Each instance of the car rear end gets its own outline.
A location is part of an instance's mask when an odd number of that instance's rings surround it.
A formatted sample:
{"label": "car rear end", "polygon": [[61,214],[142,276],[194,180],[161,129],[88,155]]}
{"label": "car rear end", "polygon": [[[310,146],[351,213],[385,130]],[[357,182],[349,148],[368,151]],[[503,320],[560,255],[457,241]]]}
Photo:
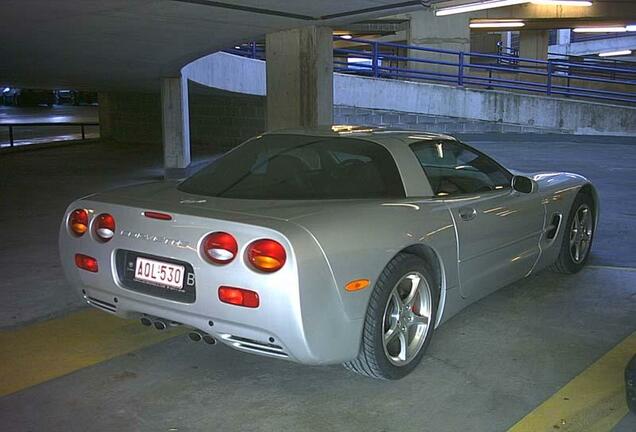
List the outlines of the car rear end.
{"label": "car rear end", "polygon": [[61,260],[68,280],[90,305],[123,318],[144,318],[149,322],[183,325],[206,333],[239,350],[311,364],[337,363],[355,357],[361,323],[349,320],[340,301],[334,279],[320,246],[311,234],[300,226],[282,219],[262,217],[231,211],[217,211],[181,203],[159,205],[155,202],[130,205],[123,199],[103,199],[98,196],[74,202],[69,207],[62,222],[59,238]]}

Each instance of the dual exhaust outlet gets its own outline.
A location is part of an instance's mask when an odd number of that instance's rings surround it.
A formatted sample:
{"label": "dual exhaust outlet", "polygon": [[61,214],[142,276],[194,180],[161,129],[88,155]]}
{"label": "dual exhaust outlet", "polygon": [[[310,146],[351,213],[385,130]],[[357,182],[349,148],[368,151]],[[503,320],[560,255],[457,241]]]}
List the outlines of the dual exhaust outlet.
{"label": "dual exhaust outlet", "polygon": [[[161,318],[152,317],[148,316],[144,316],[140,318],[140,323],[145,326],[148,327],[152,326],[156,329],[161,331],[166,329],[169,327],[174,327],[180,325],[180,324],[172,321],[168,321]],[[206,343],[210,345],[216,344],[216,339],[212,336],[206,333],[194,330],[187,335],[189,339],[194,342],[198,342],[202,340]]]}

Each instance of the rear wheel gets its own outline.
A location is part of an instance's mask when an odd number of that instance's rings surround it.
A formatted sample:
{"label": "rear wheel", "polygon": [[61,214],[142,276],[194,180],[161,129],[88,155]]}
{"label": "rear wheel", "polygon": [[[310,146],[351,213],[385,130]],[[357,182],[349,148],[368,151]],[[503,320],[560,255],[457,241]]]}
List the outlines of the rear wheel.
{"label": "rear wheel", "polygon": [[360,351],[357,359],[344,363],[345,367],[357,373],[378,379],[399,379],[411,372],[419,363],[432,336],[439,299],[439,290],[425,261],[414,255],[406,254],[398,254],[387,266],[381,274],[374,288],[366,314]]}
{"label": "rear wheel", "polygon": [[593,199],[587,194],[582,192],[577,195],[570,211],[564,233],[560,252],[557,260],[552,267],[552,270],[562,273],[570,274],[575,273],[581,270],[587,262],[593,239],[595,224],[595,212]]}

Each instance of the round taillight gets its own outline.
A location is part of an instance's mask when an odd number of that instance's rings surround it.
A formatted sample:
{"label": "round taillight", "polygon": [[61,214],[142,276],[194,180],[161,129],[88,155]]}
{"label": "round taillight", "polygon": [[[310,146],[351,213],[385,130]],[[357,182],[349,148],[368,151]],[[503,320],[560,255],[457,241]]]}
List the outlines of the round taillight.
{"label": "round taillight", "polygon": [[100,214],[96,219],[94,223],[94,228],[96,237],[103,242],[110,241],[113,237],[115,233],[115,227],[116,229],[115,221],[112,215],[104,213],[106,214]]}
{"label": "round taillight", "polygon": [[248,260],[251,265],[258,270],[269,273],[278,271],[285,264],[286,258],[286,253],[284,247],[279,243],[270,239],[264,239],[255,241],[248,246],[247,253]]}
{"label": "round taillight", "polygon": [[224,232],[214,232],[205,237],[202,243],[202,251],[204,256],[211,262],[219,264],[228,264],[234,259],[238,251],[238,245],[236,239],[231,234]]}
{"label": "round taillight", "polygon": [[68,220],[68,224],[70,232],[75,236],[80,237],[85,234],[88,229],[88,222],[89,216],[87,210],[83,209],[75,209],[70,215]]}

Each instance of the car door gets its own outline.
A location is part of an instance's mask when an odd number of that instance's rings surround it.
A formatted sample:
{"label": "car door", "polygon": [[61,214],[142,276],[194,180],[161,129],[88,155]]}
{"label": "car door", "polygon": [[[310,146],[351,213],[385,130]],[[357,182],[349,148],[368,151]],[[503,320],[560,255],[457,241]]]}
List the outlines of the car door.
{"label": "car door", "polygon": [[514,191],[511,186],[512,175],[489,157],[456,141],[441,140],[417,142],[411,146],[427,176],[436,197],[444,200],[453,217],[458,239],[458,268],[462,297],[476,299],[527,275],[536,262],[540,254],[539,241],[543,229],[545,213],[539,195],[535,193],[525,194]]}

